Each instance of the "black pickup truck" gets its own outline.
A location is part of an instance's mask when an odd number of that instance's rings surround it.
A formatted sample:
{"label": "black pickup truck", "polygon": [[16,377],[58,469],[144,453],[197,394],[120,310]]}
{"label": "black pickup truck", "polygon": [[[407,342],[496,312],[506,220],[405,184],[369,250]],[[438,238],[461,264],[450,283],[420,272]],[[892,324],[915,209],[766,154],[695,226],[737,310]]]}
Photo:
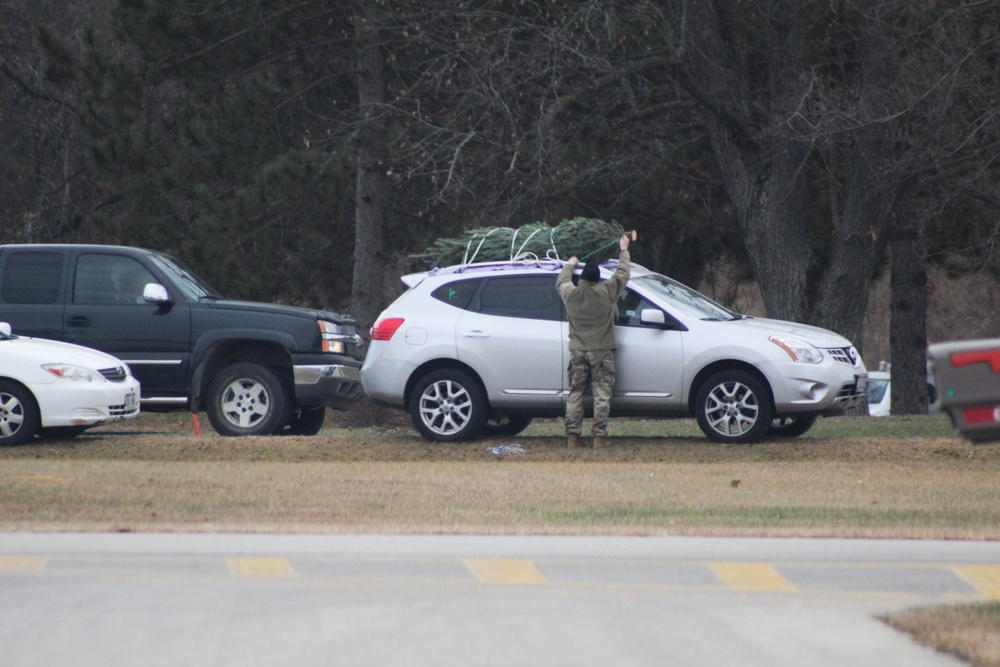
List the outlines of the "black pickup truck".
{"label": "black pickup truck", "polygon": [[364,356],[364,343],[355,320],[342,314],[289,306],[227,300],[171,256],[151,250],[124,246],[44,245],[0,245],[0,321],[9,322],[18,334],[66,341],[105,351],[127,362],[141,384],[141,408],[145,411],[206,411],[215,430],[224,435],[316,434],[323,424],[326,407],[346,409],[363,397],[359,374]]}

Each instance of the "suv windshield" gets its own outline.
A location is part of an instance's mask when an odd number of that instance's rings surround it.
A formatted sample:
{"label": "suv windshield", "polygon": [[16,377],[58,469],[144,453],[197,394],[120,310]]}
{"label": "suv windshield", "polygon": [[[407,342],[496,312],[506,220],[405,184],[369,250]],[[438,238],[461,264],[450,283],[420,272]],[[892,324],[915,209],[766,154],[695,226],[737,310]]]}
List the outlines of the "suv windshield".
{"label": "suv windshield", "polygon": [[653,273],[634,278],[629,284],[638,287],[647,292],[686,315],[705,320],[726,320],[741,319],[742,316],[712,301],[698,292],[668,277]]}
{"label": "suv windshield", "polygon": [[157,253],[149,254],[150,260],[161,270],[168,275],[188,299],[197,300],[204,298],[221,299],[221,295],[202,279],[171,257]]}

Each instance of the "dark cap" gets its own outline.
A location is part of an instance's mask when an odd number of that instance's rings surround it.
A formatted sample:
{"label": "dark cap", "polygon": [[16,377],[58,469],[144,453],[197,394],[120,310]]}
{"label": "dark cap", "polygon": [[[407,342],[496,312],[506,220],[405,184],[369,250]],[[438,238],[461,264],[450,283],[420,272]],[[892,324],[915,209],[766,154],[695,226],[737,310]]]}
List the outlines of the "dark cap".
{"label": "dark cap", "polygon": [[597,263],[592,262],[584,265],[581,274],[581,279],[589,281],[593,283],[598,283],[600,280],[600,271]]}

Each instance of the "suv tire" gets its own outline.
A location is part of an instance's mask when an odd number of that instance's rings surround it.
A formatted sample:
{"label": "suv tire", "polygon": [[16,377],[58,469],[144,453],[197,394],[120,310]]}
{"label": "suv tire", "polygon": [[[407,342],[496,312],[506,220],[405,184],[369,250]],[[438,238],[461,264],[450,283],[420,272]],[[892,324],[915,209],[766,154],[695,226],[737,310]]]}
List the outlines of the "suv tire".
{"label": "suv tire", "polygon": [[726,370],[712,375],[700,386],[696,396],[695,413],[699,426],[708,438],[717,442],[730,443],[752,443],[760,440],[772,426],[772,410],[769,394],[763,383],[750,373],[738,370]]}
{"label": "suv tire", "polygon": [[533,418],[529,416],[519,415],[514,415],[488,419],[484,425],[482,431],[483,435],[489,437],[509,437],[518,435],[526,429],[531,423]]}
{"label": "suv tire", "polygon": [[0,446],[10,446],[23,444],[33,438],[40,424],[40,412],[31,392],[19,384],[7,381],[0,381]]}
{"label": "suv tire", "polygon": [[429,373],[416,383],[411,397],[409,409],[414,426],[428,440],[442,442],[454,442],[472,439],[481,432],[488,416],[487,403],[479,384],[464,372],[452,369],[443,369]]}
{"label": "suv tire", "polygon": [[225,436],[274,435],[288,423],[291,410],[288,390],[278,377],[268,368],[252,363],[235,363],[223,369],[212,381],[209,387],[206,410],[211,423],[217,432]]}
{"label": "suv tire", "polygon": [[801,436],[813,427],[817,419],[817,415],[799,415],[786,417],[774,418],[771,426],[767,434],[768,436],[789,438]]}

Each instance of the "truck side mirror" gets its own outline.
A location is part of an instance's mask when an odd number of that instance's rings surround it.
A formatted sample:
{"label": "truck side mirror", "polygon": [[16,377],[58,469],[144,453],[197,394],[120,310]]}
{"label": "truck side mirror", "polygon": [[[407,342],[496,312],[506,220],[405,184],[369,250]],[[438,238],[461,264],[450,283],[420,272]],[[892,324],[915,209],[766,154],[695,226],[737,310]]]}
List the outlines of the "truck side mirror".
{"label": "truck side mirror", "polygon": [[172,303],[169,294],[163,285],[155,283],[149,283],[144,286],[143,293],[143,300],[148,303],[167,304]]}

